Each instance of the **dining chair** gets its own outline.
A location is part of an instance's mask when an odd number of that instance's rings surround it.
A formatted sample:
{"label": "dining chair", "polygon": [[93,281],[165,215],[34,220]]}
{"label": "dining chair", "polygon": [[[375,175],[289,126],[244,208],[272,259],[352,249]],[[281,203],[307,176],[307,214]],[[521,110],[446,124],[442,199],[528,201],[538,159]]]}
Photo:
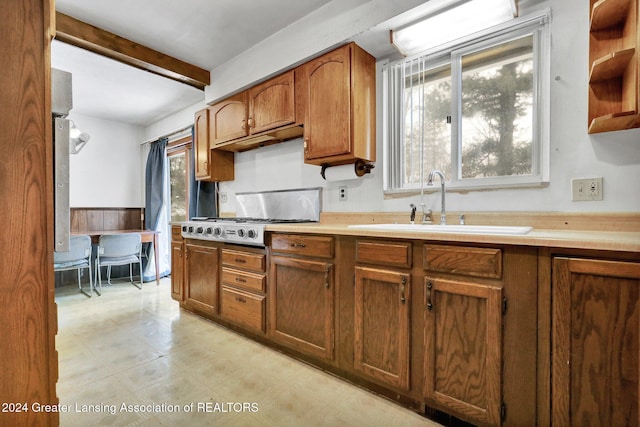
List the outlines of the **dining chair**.
{"label": "dining chair", "polygon": [[[140,233],[121,233],[119,234],[106,234],[100,236],[98,244],[95,264],[98,280],[99,291],[95,291],[100,295],[102,291],[102,282],[101,271],[102,267],[107,267],[107,283],[111,284],[111,266],[129,265],[130,280],[133,285],[141,289],[143,282],[142,259],[142,246]],[[140,284],[138,285],[133,279],[133,264],[138,264],[140,273]]]}
{"label": "dining chair", "polygon": [[[92,245],[91,238],[87,235],[73,235],[70,238],[69,252],[54,252],[54,271],[58,271],[77,270],[78,285],[81,292],[91,298],[93,290],[93,279],[91,261]],[[89,269],[89,292],[87,293],[82,286],[81,273],[83,269]]]}

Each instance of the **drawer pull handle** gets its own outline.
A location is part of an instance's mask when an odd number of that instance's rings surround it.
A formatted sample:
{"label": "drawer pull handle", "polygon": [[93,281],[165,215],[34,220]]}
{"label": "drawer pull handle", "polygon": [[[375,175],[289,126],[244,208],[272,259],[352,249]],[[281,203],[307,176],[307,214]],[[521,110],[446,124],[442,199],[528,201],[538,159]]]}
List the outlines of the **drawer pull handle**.
{"label": "drawer pull handle", "polygon": [[235,297],[235,300],[241,303],[246,303],[246,300],[244,298],[240,297]]}
{"label": "drawer pull handle", "polygon": [[433,308],[432,299],[432,288],[433,286],[431,281],[428,281],[427,284],[427,308],[430,312]]}
{"label": "drawer pull handle", "polygon": [[242,283],[246,283],[246,279],[240,277],[236,277],[235,280],[237,282]]}
{"label": "drawer pull handle", "polygon": [[290,246],[294,248],[305,248],[306,246],[305,244],[301,243],[291,243],[291,245]]}
{"label": "drawer pull handle", "polygon": [[235,261],[237,263],[242,263],[240,264],[246,263],[246,260],[240,258],[236,258]]}
{"label": "drawer pull handle", "polygon": [[406,303],[405,291],[406,283],[406,277],[403,276],[401,280],[401,303],[404,304]]}
{"label": "drawer pull handle", "polygon": [[326,267],[325,268],[324,274],[325,288],[328,289],[329,289],[330,286],[329,281],[329,274],[332,267],[331,263],[324,266]]}

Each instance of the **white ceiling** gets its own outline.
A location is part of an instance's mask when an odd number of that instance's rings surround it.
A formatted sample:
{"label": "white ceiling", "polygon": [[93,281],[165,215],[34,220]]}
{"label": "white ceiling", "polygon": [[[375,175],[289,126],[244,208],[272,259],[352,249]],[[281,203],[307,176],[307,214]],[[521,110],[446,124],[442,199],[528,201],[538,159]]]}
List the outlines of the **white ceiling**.
{"label": "white ceiling", "polygon": [[[234,57],[293,22],[326,4],[329,0],[148,0],[94,0],[90,1],[56,0],[56,10],[80,20],[207,70],[212,69]],[[204,100],[204,92],[187,85],[140,70],[55,40],[52,46],[52,67],[73,73],[74,112],[141,126],[147,126],[175,112]]]}

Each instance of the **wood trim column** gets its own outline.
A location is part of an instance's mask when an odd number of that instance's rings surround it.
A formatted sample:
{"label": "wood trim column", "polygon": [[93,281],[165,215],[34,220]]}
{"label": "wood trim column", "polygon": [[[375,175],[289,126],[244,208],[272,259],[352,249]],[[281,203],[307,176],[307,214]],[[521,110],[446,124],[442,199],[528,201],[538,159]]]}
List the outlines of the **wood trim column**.
{"label": "wood trim column", "polygon": [[0,15],[4,21],[0,28],[0,56],[3,60],[3,71],[0,77],[0,150],[4,156],[0,172],[0,215],[3,221],[3,231],[0,246],[3,255],[0,259],[0,354],[3,358],[0,373],[0,403],[23,403],[25,411],[14,410],[0,414],[0,424],[15,426],[37,425],[46,426],[59,424],[58,414],[33,410],[33,404],[58,404],[55,388],[58,375],[55,342],[57,313],[54,299],[53,248],[53,159],[50,72],[50,47],[53,3],[49,0],[0,1]]}

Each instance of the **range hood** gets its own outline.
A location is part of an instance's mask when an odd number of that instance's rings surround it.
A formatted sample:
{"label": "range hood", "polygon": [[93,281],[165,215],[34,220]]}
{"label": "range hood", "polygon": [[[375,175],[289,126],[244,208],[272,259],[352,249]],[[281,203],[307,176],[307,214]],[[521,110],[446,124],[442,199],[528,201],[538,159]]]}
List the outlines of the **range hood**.
{"label": "range hood", "polygon": [[239,152],[247,151],[257,148],[282,142],[292,139],[302,137],[304,131],[303,126],[296,124],[291,124],[293,125],[278,128],[277,130],[266,131],[263,133],[245,137],[219,144],[214,145],[212,148],[226,151]]}

